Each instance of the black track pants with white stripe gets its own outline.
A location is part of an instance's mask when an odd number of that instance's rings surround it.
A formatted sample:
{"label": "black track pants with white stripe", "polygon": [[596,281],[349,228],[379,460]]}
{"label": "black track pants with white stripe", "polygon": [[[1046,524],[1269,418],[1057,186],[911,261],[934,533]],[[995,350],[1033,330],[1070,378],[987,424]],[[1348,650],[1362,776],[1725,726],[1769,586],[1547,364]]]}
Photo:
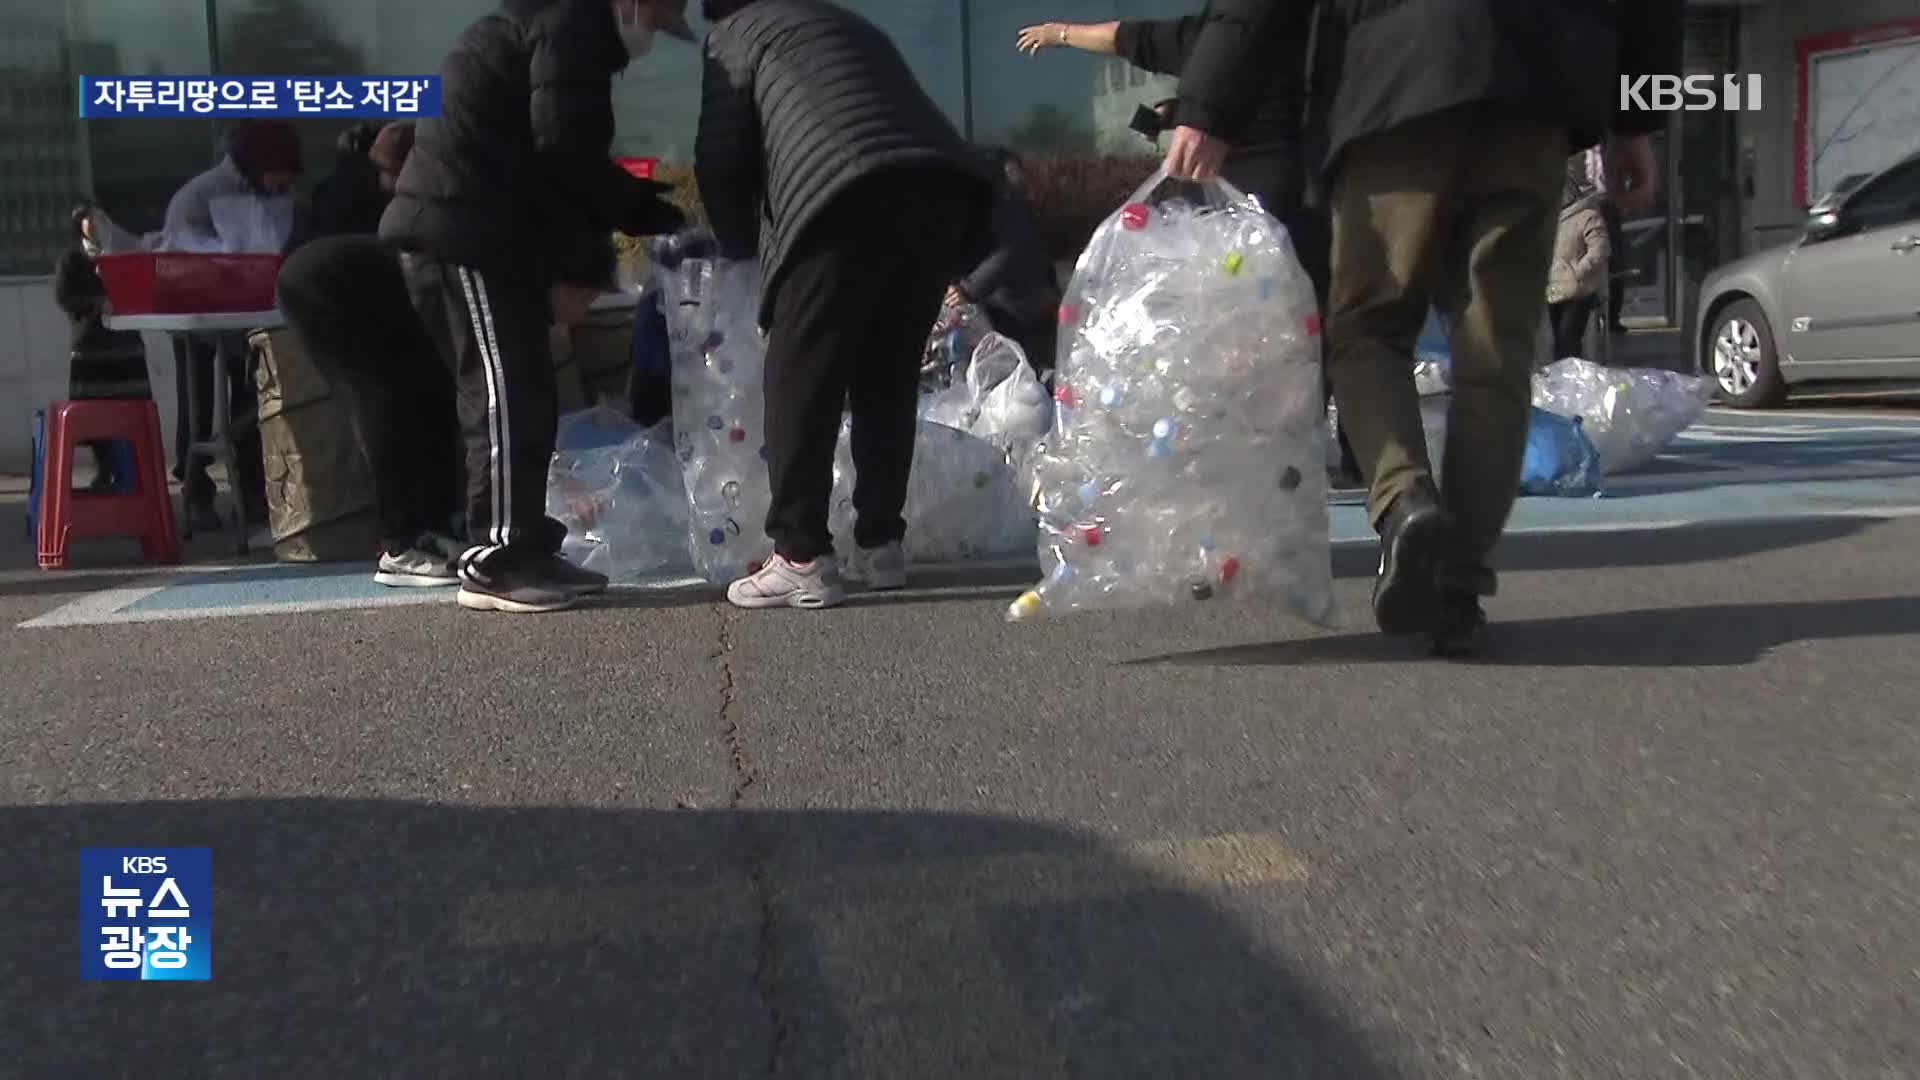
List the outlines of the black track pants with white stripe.
{"label": "black track pants with white stripe", "polygon": [[520,279],[509,279],[418,254],[406,254],[401,262],[411,300],[455,378],[458,416],[466,449],[467,517],[470,547],[462,563],[472,563],[507,548],[558,551],[566,527],[545,516],[547,477],[557,432],[557,391],[548,333],[548,306],[545,286]]}

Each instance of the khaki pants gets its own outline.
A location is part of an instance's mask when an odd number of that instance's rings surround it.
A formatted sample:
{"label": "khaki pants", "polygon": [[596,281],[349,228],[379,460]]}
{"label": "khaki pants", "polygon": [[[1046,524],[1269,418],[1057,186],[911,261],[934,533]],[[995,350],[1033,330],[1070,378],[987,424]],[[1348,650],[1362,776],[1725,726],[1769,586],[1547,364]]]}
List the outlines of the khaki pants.
{"label": "khaki pants", "polygon": [[1332,279],[1326,328],[1330,373],[1345,432],[1368,485],[1370,518],[1377,524],[1398,496],[1432,479],[1413,374],[1413,348],[1432,304],[1451,320],[1453,398],[1448,424],[1442,501],[1455,522],[1442,563],[1442,586],[1491,596],[1496,582],[1487,560],[1500,536],[1516,496],[1530,413],[1530,379],[1569,150],[1565,130],[1542,123],[1509,106],[1477,105],[1443,112],[1358,141],[1345,151],[1335,183]]}

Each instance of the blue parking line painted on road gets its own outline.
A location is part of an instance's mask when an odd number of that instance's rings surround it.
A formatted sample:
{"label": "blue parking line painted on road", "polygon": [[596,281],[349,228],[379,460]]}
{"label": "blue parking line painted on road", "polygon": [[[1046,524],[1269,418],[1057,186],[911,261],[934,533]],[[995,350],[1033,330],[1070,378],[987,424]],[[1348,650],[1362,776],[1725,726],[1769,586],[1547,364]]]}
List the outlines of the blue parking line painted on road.
{"label": "blue parking line painted on road", "polygon": [[396,590],[373,582],[370,569],[365,564],[322,564],[308,565],[262,564],[213,573],[186,575],[159,591],[129,604],[123,611],[133,612],[328,602],[381,602],[408,596],[420,602],[453,599],[451,588]]}

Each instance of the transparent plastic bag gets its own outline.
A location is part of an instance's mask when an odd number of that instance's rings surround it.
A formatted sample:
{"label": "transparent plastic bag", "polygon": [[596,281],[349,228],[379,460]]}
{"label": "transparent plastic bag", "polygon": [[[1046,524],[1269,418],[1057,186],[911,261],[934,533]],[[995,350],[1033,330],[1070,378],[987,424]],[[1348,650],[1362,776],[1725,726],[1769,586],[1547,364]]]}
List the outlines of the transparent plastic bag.
{"label": "transparent plastic bag", "polygon": [[[910,564],[949,563],[1007,557],[1033,551],[1036,524],[1025,493],[1003,449],[971,434],[934,422],[919,422],[904,514],[909,526],[903,548]],[[852,551],[855,514],[852,498],[856,476],[850,448],[850,424],[843,422],[835,463],[835,482],[830,524],[837,551]]]}
{"label": "transparent plastic bag", "polygon": [[1564,497],[1598,497],[1602,492],[1602,475],[1598,451],[1584,432],[1582,418],[1560,415],[1535,406],[1531,411],[1527,441],[1520,482],[1520,492],[1525,495]]}
{"label": "transparent plastic bag", "polygon": [[1017,470],[1052,426],[1053,412],[1052,400],[1017,342],[996,333],[989,333],[979,342],[960,382],[922,399],[921,419],[960,430],[986,441],[1008,453]]}
{"label": "transparent plastic bag", "polygon": [[1309,621],[1326,623],[1332,614],[1319,321],[1312,287],[1283,228],[1252,200],[1225,185],[1182,185],[1182,197],[1151,204],[1168,181],[1163,171],[1102,225],[1078,262],[1063,309],[1054,430],[1034,458],[1034,487],[1041,524],[1039,551],[1045,580],[1013,603],[1012,620],[1079,609],[1145,607],[1254,595],[1277,598]]}
{"label": "transparent plastic bag", "polygon": [[606,574],[615,581],[634,581],[649,575],[687,569],[687,499],[667,425],[644,429],[613,409],[598,408],[562,417],[549,475],[547,513],[568,526],[562,552],[579,565]]}
{"label": "transparent plastic bag", "polygon": [[1584,432],[1598,451],[1601,468],[1608,475],[1636,470],[1651,462],[1702,415],[1712,397],[1713,380],[1661,370],[1608,368],[1577,358],[1566,358],[1534,373],[1532,403],[1558,415],[1581,418]]}
{"label": "transparent plastic bag", "polygon": [[937,320],[930,332],[921,370],[921,389],[923,394],[936,392],[960,384],[965,377],[970,362],[983,338],[992,332],[991,320],[977,304],[965,303],[960,305],[944,304]]}
{"label": "transparent plastic bag", "polygon": [[684,477],[688,516],[687,549],[696,573],[711,583],[726,583],[750,572],[769,556],[773,547],[763,528],[772,501],[766,466],[763,383],[766,343],[758,325],[760,294],[757,267],[751,262],[687,258],[659,271],[672,358],[673,424],[676,454]]}

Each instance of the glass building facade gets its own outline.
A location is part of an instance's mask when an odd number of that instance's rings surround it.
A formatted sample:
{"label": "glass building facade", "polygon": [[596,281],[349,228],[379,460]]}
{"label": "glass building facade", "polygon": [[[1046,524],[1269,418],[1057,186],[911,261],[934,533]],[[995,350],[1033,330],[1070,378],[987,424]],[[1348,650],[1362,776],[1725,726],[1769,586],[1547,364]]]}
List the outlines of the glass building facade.
{"label": "glass building facade", "polygon": [[[484,0],[0,0],[0,268],[0,275],[44,275],[71,238],[67,212],[78,199],[92,196],[128,229],[154,230],[174,189],[215,161],[221,133],[211,121],[187,118],[78,120],[78,76],[219,74],[252,75],[416,74],[435,71],[455,34],[494,5]],[[1195,0],[847,0],[894,38],[933,97],[970,137],[1039,154],[1145,148],[1126,128],[1136,105],[1170,94],[1170,86],[1112,60],[1052,49],[1030,58],[1013,48],[1018,29],[1042,21],[1088,22],[1181,14],[1200,9]],[[666,40],[616,82],[617,154],[687,160],[699,112],[699,50]],[[310,186],[329,170],[334,140],[347,121],[301,121]]]}

